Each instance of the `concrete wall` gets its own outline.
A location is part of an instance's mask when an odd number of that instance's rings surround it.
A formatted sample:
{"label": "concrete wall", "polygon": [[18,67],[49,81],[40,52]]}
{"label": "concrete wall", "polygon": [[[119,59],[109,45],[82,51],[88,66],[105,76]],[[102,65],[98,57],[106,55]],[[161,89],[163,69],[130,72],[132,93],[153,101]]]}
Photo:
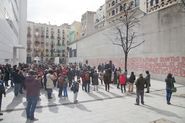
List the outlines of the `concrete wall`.
{"label": "concrete wall", "polygon": [[[134,71],[138,74],[139,73],[144,73],[145,70],[150,70],[152,78],[164,80],[167,74],[167,73],[171,72],[176,76],[177,82],[185,84],[185,13],[180,12],[180,9],[178,5],[173,6],[145,16],[142,15],[140,25],[135,29],[138,33],[136,39],[138,41],[145,40],[144,44],[134,49],[130,52],[129,57],[128,68],[129,72]],[[96,33],[77,42],[77,58],[73,58],[69,59],[69,62],[81,62],[85,63],[85,59],[89,61],[89,64],[96,65],[100,63],[109,62],[107,61],[112,60],[115,65],[118,66],[124,67],[124,55],[121,47],[116,46],[112,44],[111,37],[114,36],[113,27],[112,27]]]}

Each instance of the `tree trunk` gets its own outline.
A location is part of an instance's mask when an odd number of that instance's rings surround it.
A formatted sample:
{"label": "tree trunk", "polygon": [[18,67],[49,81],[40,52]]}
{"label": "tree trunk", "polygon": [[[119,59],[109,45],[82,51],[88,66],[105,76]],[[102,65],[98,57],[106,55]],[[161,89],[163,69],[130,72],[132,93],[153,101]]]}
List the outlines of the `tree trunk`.
{"label": "tree trunk", "polygon": [[129,53],[125,52],[125,72],[127,76],[127,64],[128,54]]}

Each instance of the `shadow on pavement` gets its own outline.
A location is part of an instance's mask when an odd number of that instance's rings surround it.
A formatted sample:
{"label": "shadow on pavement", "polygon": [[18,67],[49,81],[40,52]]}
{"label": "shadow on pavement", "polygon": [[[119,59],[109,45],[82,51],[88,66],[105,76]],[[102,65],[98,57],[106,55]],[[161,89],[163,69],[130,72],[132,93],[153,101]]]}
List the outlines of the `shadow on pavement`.
{"label": "shadow on pavement", "polygon": [[146,105],[141,106],[143,107],[158,113],[164,115],[171,117],[172,117],[183,118],[179,116],[175,113],[168,111],[157,108],[149,105],[144,104]]}
{"label": "shadow on pavement", "polygon": [[92,112],[92,111],[88,109],[83,105],[81,104],[77,104],[76,107],[81,110],[83,111]]}
{"label": "shadow on pavement", "polygon": [[12,101],[8,106],[7,104],[6,111],[8,112],[12,112],[16,107],[17,106],[21,103],[22,103],[23,96],[17,96],[19,97],[14,97]]}
{"label": "shadow on pavement", "polygon": [[92,93],[88,93],[89,96],[95,99],[100,99],[102,98]]}
{"label": "shadow on pavement", "polygon": [[[99,91],[96,93],[98,93],[104,97],[112,97],[108,95],[103,92]],[[109,91],[109,93],[110,93],[110,92]]]}
{"label": "shadow on pavement", "polygon": [[181,108],[184,108],[185,110],[185,107],[179,105],[173,104],[170,105],[173,106]]}
{"label": "shadow on pavement", "polygon": [[53,102],[56,101],[52,99],[47,101],[49,102],[48,103],[49,111],[54,113],[58,113],[58,105],[55,103]]}

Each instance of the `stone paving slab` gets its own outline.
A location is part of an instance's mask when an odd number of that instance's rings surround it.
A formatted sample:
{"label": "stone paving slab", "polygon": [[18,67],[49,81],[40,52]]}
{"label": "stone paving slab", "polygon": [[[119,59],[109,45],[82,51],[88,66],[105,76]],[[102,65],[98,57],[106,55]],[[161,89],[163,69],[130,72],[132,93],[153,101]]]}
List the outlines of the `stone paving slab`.
{"label": "stone paving slab", "polygon": [[[177,123],[185,123],[185,98],[178,96],[172,96],[172,105],[167,105],[165,98],[165,83],[160,81],[152,80],[151,93],[147,94],[145,92],[145,105],[138,106],[134,105],[136,96],[135,94],[121,93],[121,90],[116,88],[116,85],[111,85],[110,92],[104,91],[104,86],[100,85],[99,88],[99,92],[91,91],[91,93],[89,94],[82,91],[81,88],[78,96],[79,104],[73,104],[73,94],[70,90],[67,98],[57,98],[58,90],[54,88],[54,100],[47,100],[46,93],[43,89],[41,92],[41,101],[38,103],[35,115],[39,120],[35,122],[42,123],[51,123],[55,122],[72,123],[78,123],[76,122],[85,123],[145,123],[149,123],[156,120],[163,118],[170,121]],[[2,123],[30,123],[26,119],[25,112],[26,100],[24,95],[21,95],[15,98],[11,89],[8,89],[7,98],[6,96],[3,100],[2,110],[4,111],[4,115],[0,117],[3,118]],[[179,88],[175,95],[185,94],[185,88],[183,85],[175,84]]]}

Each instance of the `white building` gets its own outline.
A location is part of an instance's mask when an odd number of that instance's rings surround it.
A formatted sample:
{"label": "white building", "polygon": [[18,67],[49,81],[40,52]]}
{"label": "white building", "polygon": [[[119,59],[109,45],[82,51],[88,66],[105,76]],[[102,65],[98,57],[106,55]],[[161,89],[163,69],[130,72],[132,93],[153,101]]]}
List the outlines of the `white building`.
{"label": "white building", "polygon": [[105,27],[105,23],[106,21],[105,17],[106,15],[106,11],[105,4],[101,6],[100,6],[98,10],[96,12],[94,20],[95,18],[94,23],[95,21],[95,29],[100,29],[104,27]]}
{"label": "white building", "polygon": [[0,48],[0,64],[4,64],[7,63],[12,64],[16,64],[19,62],[25,63],[26,61],[26,29],[27,9],[27,0],[1,0],[0,5]]}
{"label": "white building", "polygon": [[82,30],[82,37],[86,36],[93,33],[94,31],[95,33],[94,22],[94,17],[96,13],[91,11],[87,11],[87,12],[83,14],[81,18]]}

